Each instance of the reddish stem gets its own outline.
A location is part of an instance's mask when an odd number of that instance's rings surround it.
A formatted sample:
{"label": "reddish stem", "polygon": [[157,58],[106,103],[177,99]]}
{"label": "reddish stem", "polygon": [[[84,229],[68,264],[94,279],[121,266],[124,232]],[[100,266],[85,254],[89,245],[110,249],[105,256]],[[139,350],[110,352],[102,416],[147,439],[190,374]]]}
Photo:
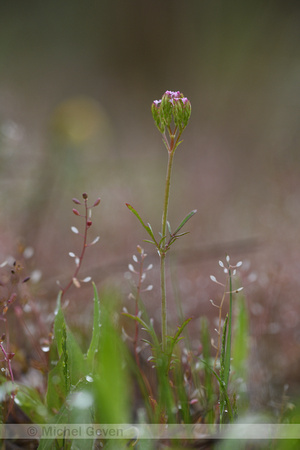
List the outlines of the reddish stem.
{"label": "reddish stem", "polygon": [[62,290],[61,298],[64,298],[63,297],[67,291],[71,286],[73,284],[73,280],[76,279],[80,269],[84,256],[87,246],[87,234],[88,230],[91,225],[91,223],[88,217],[88,212],[89,208],[87,204],[87,198],[84,198],[85,213],[84,217],[85,221],[85,228],[83,238],[83,245],[80,256],[79,257],[79,261],[77,265],[76,269],[70,281]]}
{"label": "reddish stem", "polygon": [[8,354],[5,349],[1,341],[0,343],[0,347],[2,351],[6,362],[8,366],[8,370],[10,375],[10,377],[13,383],[14,383],[14,378],[12,370],[11,361],[11,357],[8,356]]}

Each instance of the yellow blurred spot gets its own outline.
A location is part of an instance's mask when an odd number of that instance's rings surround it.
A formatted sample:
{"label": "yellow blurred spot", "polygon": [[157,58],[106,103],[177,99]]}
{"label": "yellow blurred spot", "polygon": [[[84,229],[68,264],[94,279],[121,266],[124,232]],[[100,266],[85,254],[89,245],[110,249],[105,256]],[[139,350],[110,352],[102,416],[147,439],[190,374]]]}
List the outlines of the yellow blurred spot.
{"label": "yellow blurred spot", "polygon": [[102,135],[110,133],[110,127],[108,118],[106,113],[99,103],[96,101],[87,97],[74,97],[63,102],[58,106],[54,112],[51,123],[54,134],[60,139],[76,145],[83,144],[95,138],[100,134]]}

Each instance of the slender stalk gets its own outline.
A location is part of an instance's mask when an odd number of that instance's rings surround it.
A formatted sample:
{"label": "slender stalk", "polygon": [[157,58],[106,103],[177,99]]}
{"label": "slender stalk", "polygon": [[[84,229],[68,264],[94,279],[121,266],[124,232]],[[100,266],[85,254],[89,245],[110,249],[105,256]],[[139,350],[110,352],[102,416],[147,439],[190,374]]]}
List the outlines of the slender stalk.
{"label": "slender stalk", "polygon": [[164,353],[167,348],[167,309],[165,273],[165,266],[166,250],[165,246],[166,238],[166,232],[169,200],[170,190],[171,174],[172,170],[173,159],[175,151],[176,145],[173,138],[172,138],[169,145],[168,154],[168,162],[166,178],[165,191],[163,212],[162,219],[162,241],[160,251],[160,264],[161,286],[161,295],[162,329],[162,349]]}
{"label": "slender stalk", "polygon": [[14,377],[11,364],[11,359],[12,359],[6,351],[3,345],[2,346],[2,342],[0,342],[0,347],[4,356],[4,359],[7,364],[8,368],[8,371],[11,379],[14,384]]}

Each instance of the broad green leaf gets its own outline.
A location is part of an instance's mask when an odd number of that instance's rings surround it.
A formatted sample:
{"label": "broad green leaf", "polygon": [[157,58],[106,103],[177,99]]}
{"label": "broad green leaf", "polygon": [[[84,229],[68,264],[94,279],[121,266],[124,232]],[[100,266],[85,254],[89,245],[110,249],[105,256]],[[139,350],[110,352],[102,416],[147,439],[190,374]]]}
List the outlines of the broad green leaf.
{"label": "broad green leaf", "polygon": [[[93,407],[92,384],[84,378],[78,382],[77,386],[71,389],[70,393],[65,401],[59,410],[47,423],[54,425],[71,424],[69,425],[80,424],[93,424]],[[66,439],[68,447],[64,447],[65,442],[61,438],[56,439],[51,436],[51,430],[49,427],[49,439],[41,439],[38,448],[40,450],[46,450],[56,448],[74,448],[92,450],[93,448],[93,439],[75,439],[72,443],[72,439]],[[65,438],[68,438],[67,433]]]}
{"label": "broad green leaf", "polygon": [[[48,374],[48,388],[46,396],[48,406],[51,411],[57,411],[62,405],[72,386],[76,385],[82,377],[88,373],[89,369],[83,354],[75,338],[67,326],[65,320],[61,307],[61,293],[60,293],[57,300],[56,312],[54,323],[54,340],[52,346],[57,347],[58,356],[58,360],[55,366]],[[52,358],[54,354],[53,349],[51,349]]]}
{"label": "broad green leaf", "polygon": [[101,322],[100,351],[97,357],[94,373],[94,380],[93,384],[95,403],[95,416],[96,423],[125,423],[129,420],[130,402],[130,384],[128,376],[127,367],[124,359],[127,353],[127,349],[120,336],[119,330],[114,321],[115,311],[119,309],[119,305],[116,304],[116,299],[115,294],[111,293],[102,294]]}
{"label": "broad green leaf", "polygon": [[49,409],[52,413],[56,413],[61,408],[65,401],[68,392],[65,374],[64,371],[64,360],[62,355],[54,368],[50,370],[48,376],[47,391],[46,396],[47,404]]}
{"label": "broad green leaf", "polygon": [[69,380],[71,384],[75,385],[78,381],[83,375],[87,374],[88,368],[84,356],[80,347],[71,331],[68,328],[61,308],[60,301],[60,296],[58,299],[56,314],[54,324],[54,340],[57,346],[59,356],[61,357],[64,352],[63,358],[67,366],[63,369],[68,371]]}
{"label": "broad green leaf", "polygon": [[95,283],[93,283],[94,295],[94,306],[93,325],[93,329],[92,336],[89,348],[87,354],[87,361],[90,367],[92,368],[95,355],[99,350],[100,334],[100,303],[98,294],[97,289]]}

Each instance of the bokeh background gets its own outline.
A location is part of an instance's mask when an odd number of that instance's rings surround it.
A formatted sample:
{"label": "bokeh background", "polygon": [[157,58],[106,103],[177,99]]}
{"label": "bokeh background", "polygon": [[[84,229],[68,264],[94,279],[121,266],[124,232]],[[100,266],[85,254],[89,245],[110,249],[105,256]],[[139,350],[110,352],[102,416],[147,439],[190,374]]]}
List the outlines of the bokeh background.
{"label": "bokeh background", "polygon": [[[300,232],[299,121],[300,113],[300,7],[297,1],[178,0],[151,1],[125,0],[54,0],[50,2],[17,0],[13,2],[1,1],[0,8],[0,258],[19,257],[20,246],[34,248],[34,255],[27,264],[26,271],[39,270],[42,276],[36,289],[36,302],[54,306],[58,278],[63,284],[72,274],[73,262],[68,255],[69,251],[79,252],[81,242],[70,231],[71,224],[80,228],[79,219],[72,214],[72,199],[87,191],[92,202],[101,196],[101,204],[95,212],[90,237],[101,236],[100,243],[89,250],[81,275],[92,275],[99,286],[115,283],[126,293],[129,288],[124,274],[134,252],[145,236],[135,217],[126,209],[125,202],[132,204],[157,232],[160,226],[167,155],[151,116],[150,103],[168,90],[181,90],[192,102],[192,117],[176,155],[171,191],[170,222],[175,226],[192,208],[199,211],[188,224],[191,234],[179,241],[172,260],[177,282],[176,293],[181,297],[185,315],[194,315],[194,339],[199,339],[197,318],[206,313],[212,321],[216,315],[208,299],[219,300],[222,294],[208,278],[211,273],[222,279],[218,259],[229,253],[233,261],[244,260],[241,278],[251,317],[251,357],[253,401],[267,404],[273,397],[279,400],[284,384],[289,383],[291,395],[299,392],[300,346]],[[144,300],[159,322],[159,296],[155,288]],[[144,246],[155,269],[147,277],[154,285],[158,279],[158,261],[149,245]],[[88,290],[75,304],[81,321],[92,294]],[[170,321],[177,325],[174,292],[170,291]],[[80,297],[75,288],[69,295]]]}

